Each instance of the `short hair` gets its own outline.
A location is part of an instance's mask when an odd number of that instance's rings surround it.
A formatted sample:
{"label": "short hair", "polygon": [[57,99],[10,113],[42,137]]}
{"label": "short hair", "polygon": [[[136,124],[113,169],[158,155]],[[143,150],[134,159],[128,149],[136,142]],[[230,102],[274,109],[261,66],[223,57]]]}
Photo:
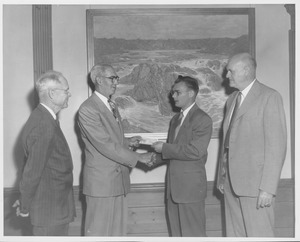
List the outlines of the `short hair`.
{"label": "short hair", "polygon": [[252,55],[247,52],[243,52],[245,53],[239,53],[230,58],[231,59],[237,60],[236,59],[242,62],[246,65],[250,67],[252,70],[256,70],[257,66],[257,63],[255,59]]}
{"label": "short hair", "polygon": [[196,95],[195,95],[196,97],[199,91],[199,86],[198,81],[194,78],[189,76],[185,76],[179,75],[176,80],[175,79],[174,85],[181,82],[185,83],[185,85],[186,85],[188,89],[190,89],[194,91]]}
{"label": "short hair", "polygon": [[106,71],[109,69],[113,69],[113,67],[109,65],[105,64],[97,64],[93,66],[90,72],[90,76],[91,80],[93,83],[94,85],[96,82],[96,77],[100,75],[105,75]]}
{"label": "short hair", "polygon": [[256,58],[254,58],[251,56],[250,55],[249,61],[250,67],[251,65],[254,70],[257,68],[257,63],[255,59]]}
{"label": "short hair", "polygon": [[35,87],[38,93],[39,92],[40,92],[48,89],[51,83],[54,84],[61,84],[61,79],[64,78],[62,74],[62,73],[53,70],[49,70],[51,71],[48,71],[43,74],[37,79],[35,83]]}

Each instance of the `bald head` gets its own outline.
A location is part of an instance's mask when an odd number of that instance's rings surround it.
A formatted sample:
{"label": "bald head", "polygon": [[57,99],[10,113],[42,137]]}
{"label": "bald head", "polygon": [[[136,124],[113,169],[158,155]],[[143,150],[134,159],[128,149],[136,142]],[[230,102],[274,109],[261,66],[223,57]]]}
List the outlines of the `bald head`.
{"label": "bald head", "polygon": [[242,90],[250,84],[256,77],[256,62],[254,58],[248,53],[239,53],[230,58],[230,59],[227,65],[227,76],[225,77],[229,78],[230,82],[230,86],[238,88],[240,90]]}
{"label": "bald head", "polygon": [[256,63],[255,59],[248,53],[241,53],[234,55],[230,60],[230,61],[239,63],[240,64],[251,69],[251,70],[255,72],[257,64]]}

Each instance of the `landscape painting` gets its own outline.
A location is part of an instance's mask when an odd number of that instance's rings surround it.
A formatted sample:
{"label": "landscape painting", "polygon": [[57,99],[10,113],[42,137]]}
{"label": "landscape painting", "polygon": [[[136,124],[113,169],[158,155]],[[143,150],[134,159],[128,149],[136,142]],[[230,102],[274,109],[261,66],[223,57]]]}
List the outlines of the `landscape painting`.
{"label": "landscape painting", "polygon": [[88,50],[88,70],[96,63],[107,63],[112,65],[120,78],[117,91],[113,97],[119,108],[125,133],[130,134],[135,133],[152,134],[157,136],[168,133],[169,121],[177,111],[172,104],[170,93],[172,86],[178,75],[191,76],[198,80],[200,90],[196,100],[197,105],[211,116],[213,123],[213,139],[218,137],[223,117],[224,105],[230,92],[226,89],[225,80],[225,69],[229,56],[239,52],[249,52],[254,55],[254,9],[215,8],[217,9],[139,9],[87,10]]}

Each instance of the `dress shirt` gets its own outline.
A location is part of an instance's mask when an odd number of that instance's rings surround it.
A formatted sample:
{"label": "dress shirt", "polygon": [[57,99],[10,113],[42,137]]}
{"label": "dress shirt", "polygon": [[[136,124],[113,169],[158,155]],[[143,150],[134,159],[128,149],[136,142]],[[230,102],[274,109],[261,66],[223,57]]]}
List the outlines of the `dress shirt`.
{"label": "dress shirt", "polygon": [[254,79],[246,88],[239,92],[241,92],[241,98],[240,107],[245,98],[248,93],[253,85],[256,79]]}
{"label": "dress shirt", "polygon": [[[246,96],[249,92],[254,83],[256,79],[254,79],[248,86],[241,91],[240,90],[241,95],[241,99],[239,107],[240,105],[241,107],[242,103],[246,97]],[[234,109],[234,108],[233,108],[231,113],[230,116],[230,120]]]}
{"label": "dress shirt", "polygon": [[180,126],[184,121],[184,120],[188,113],[195,104],[195,101],[194,103],[187,108],[188,109],[182,110],[183,116],[182,121],[181,119],[181,123]]}
{"label": "dress shirt", "polygon": [[112,113],[112,110],[108,102],[108,98],[96,91],[95,92],[95,93],[101,100]]}

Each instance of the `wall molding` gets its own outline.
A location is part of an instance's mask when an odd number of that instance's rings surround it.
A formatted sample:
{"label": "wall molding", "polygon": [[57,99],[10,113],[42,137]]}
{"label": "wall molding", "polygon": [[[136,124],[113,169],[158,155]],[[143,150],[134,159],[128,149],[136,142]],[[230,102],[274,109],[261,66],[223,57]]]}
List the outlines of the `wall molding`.
{"label": "wall molding", "polygon": [[33,39],[33,51],[34,73],[34,81],[42,74],[49,70],[53,70],[53,59],[52,54],[53,56],[52,45],[52,10],[51,5],[32,5],[32,17]]}

